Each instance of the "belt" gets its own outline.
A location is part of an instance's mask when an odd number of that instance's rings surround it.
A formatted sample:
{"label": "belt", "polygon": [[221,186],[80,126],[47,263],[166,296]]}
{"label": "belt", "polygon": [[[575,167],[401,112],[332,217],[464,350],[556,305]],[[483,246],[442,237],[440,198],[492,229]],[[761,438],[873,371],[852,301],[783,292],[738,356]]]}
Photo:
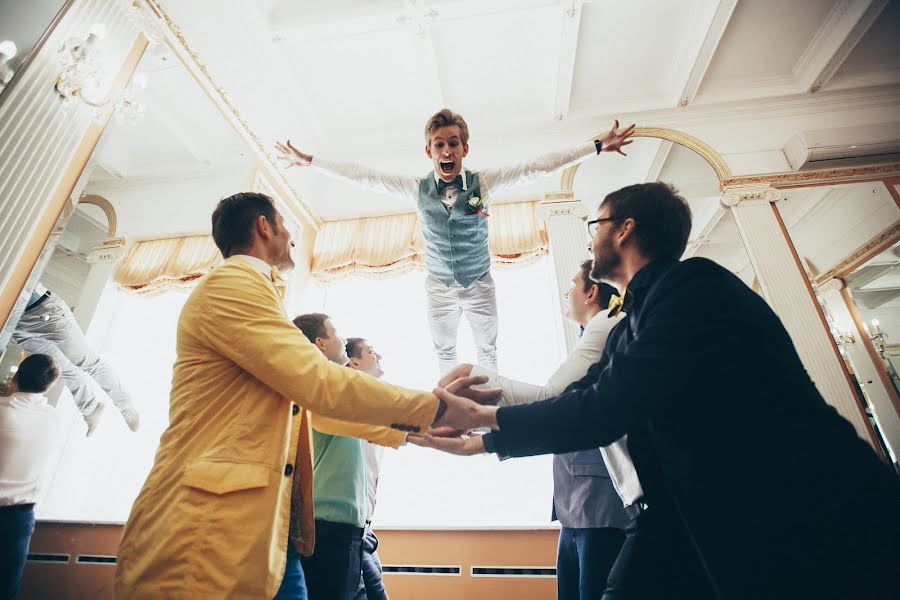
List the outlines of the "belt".
{"label": "belt", "polygon": [[362,539],[365,534],[365,527],[358,527],[348,524],[327,521],[315,519],[316,536],[325,535],[345,536],[358,539]]}
{"label": "belt", "polygon": [[27,312],[37,307],[43,303],[46,299],[50,297],[51,293],[48,289],[38,300],[31,304],[26,307],[25,312]]}
{"label": "belt", "polygon": [[648,510],[649,506],[643,498],[641,498],[629,505],[624,507],[624,511],[629,518],[633,520]]}

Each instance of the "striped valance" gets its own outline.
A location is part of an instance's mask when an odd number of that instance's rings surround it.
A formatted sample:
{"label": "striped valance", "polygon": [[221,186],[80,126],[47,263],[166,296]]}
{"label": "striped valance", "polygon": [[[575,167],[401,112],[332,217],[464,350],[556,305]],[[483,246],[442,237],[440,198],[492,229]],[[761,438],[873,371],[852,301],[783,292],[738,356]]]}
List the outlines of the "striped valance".
{"label": "striped valance", "polygon": [[[329,222],[324,223],[316,238],[312,264],[312,274],[319,282],[326,282],[352,274],[361,276],[376,277],[395,275],[414,268],[424,268],[424,244],[416,215],[412,213],[405,214]],[[490,225],[489,246],[493,265],[500,265],[527,262],[547,252],[548,241],[544,223],[537,215],[538,201],[516,203],[496,204],[490,207]]]}
{"label": "striped valance", "polygon": [[222,256],[209,235],[198,235],[141,241],[134,243],[116,271],[114,280],[121,288],[139,294],[155,294],[171,289],[190,285],[192,281],[206,274],[214,267],[222,262]]}

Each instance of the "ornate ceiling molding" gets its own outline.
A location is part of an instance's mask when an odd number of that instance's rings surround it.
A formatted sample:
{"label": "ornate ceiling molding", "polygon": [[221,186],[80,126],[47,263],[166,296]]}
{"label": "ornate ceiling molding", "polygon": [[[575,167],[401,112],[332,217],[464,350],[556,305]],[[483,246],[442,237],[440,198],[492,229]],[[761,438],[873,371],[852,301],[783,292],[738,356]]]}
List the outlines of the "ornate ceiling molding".
{"label": "ornate ceiling molding", "polygon": [[[671,129],[656,127],[636,127],[632,136],[654,138],[667,140],[685,147],[700,155],[712,167],[721,183],[726,178],[731,177],[730,169],[720,155],[709,145],[695,137],[683,132]],[[560,189],[566,191],[573,191],[574,178],[580,165],[576,164],[564,170],[562,175]],[[605,132],[594,135],[591,139],[600,139],[606,134]]]}
{"label": "ornate ceiling molding", "polygon": [[311,225],[314,229],[318,230],[323,221],[313,208],[291,184],[280,167],[276,164],[262,139],[250,126],[246,119],[229,98],[228,92],[216,81],[208,67],[196,51],[192,48],[182,30],[165,9],[161,0],[145,0],[150,9],[160,18],[167,28],[166,40],[176,51],[176,56],[182,56],[172,44],[176,43],[187,54],[193,65],[205,79],[205,84],[216,94],[211,99],[229,120],[233,122],[258,152],[261,167],[269,173],[271,183],[286,190],[294,201],[294,207],[301,217]]}
{"label": "ornate ceiling molding", "polygon": [[789,187],[824,184],[832,184],[887,177],[900,174],[900,163],[896,162],[880,165],[824,169],[805,171],[760,174],[745,176],[727,176],[722,182],[723,187],[732,187],[759,184],[770,185],[774,187]]}

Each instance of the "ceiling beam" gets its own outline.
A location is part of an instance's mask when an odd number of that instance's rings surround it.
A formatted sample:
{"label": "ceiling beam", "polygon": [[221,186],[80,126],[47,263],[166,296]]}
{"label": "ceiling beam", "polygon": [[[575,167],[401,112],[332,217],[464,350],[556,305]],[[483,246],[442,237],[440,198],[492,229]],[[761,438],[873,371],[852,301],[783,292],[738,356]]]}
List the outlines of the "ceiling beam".
{"label": "ceiling beam", "polygon": [[644,181],[647,182],[654,182],[658,180],[659,176],[662,171],[674,144],[667,140],[660,140],[660,144],[657,150]]}
{"label": "ceiling beam", "polygon": [[191,129],[180,116],[175,114],[164,101],[151,104],[151,113],[154,119],[160,123],[167,133],[197,161],[208,168],[214,164],[213,158],[201,139],[194,139],[190,133]]}
{"label": "ceiling beam", "polygon": [[129,169],[126,155],[123,153],[116,155],[107,150],[98,154],[97,158],[95,162],[95,166],[101,168],[113,178],[119,180],[127,177]]}
{"label": "ceiling beam", "polygon": [[840,0],[832,9],[812,40],[794,66],[794,79],[798,91],[815,92],[826,86],[889,2],[889,0]]}
{"label": "ceiling beam", "polygon": [[560,0],[561,6],[561,24],[560,45],[553,113],[554,118],[558,121],[566,118],[570,108],[577,51],[583,9],[583,0]]}
{"label": "ceiling beam", "polygon": [[719,204],[696,238],[690,241],[683,256],[683,259],[692,258],[704,244],[708,243],[709,237],[717,227],[724,216],[727,210],[720,202]]}
{"label": "ceiling beam", "polygon": [[[693,66],[679,94],[678,107],[685,107],[692,103],[733,14],[738,0],[720,0],[719,4],[708,29]],[[663,141],[658,150],[645,177],[645,182],[656,181],[665,164],[673,145],[670,141]]]}
{"label": "ceiling beam", "polygon": [[718,7],[707,32],[691,71],[682,88],[678,104],[682,107],[688,106],[694,99],[727,27],[735,10],[738,0],[720,0]]}

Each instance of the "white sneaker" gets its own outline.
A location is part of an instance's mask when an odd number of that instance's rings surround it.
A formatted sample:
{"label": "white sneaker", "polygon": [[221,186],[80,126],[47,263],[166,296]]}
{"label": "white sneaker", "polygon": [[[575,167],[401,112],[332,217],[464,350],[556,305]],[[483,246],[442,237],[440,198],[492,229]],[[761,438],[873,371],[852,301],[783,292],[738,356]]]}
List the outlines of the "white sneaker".
{"label": "white sneaker", "polygon": [[132,402],[127,402],[117,407],[130,430],[133,431],[138,431],[140,424],[140,416]]}
{"label": "white sneaker", "polygon": [[86,437],[91,437],[95,432],[102,418],[102,414],[105,409],[105,404],[98,402],[93,411],[87,415],[83,415],[83,418],[87,425]]}

